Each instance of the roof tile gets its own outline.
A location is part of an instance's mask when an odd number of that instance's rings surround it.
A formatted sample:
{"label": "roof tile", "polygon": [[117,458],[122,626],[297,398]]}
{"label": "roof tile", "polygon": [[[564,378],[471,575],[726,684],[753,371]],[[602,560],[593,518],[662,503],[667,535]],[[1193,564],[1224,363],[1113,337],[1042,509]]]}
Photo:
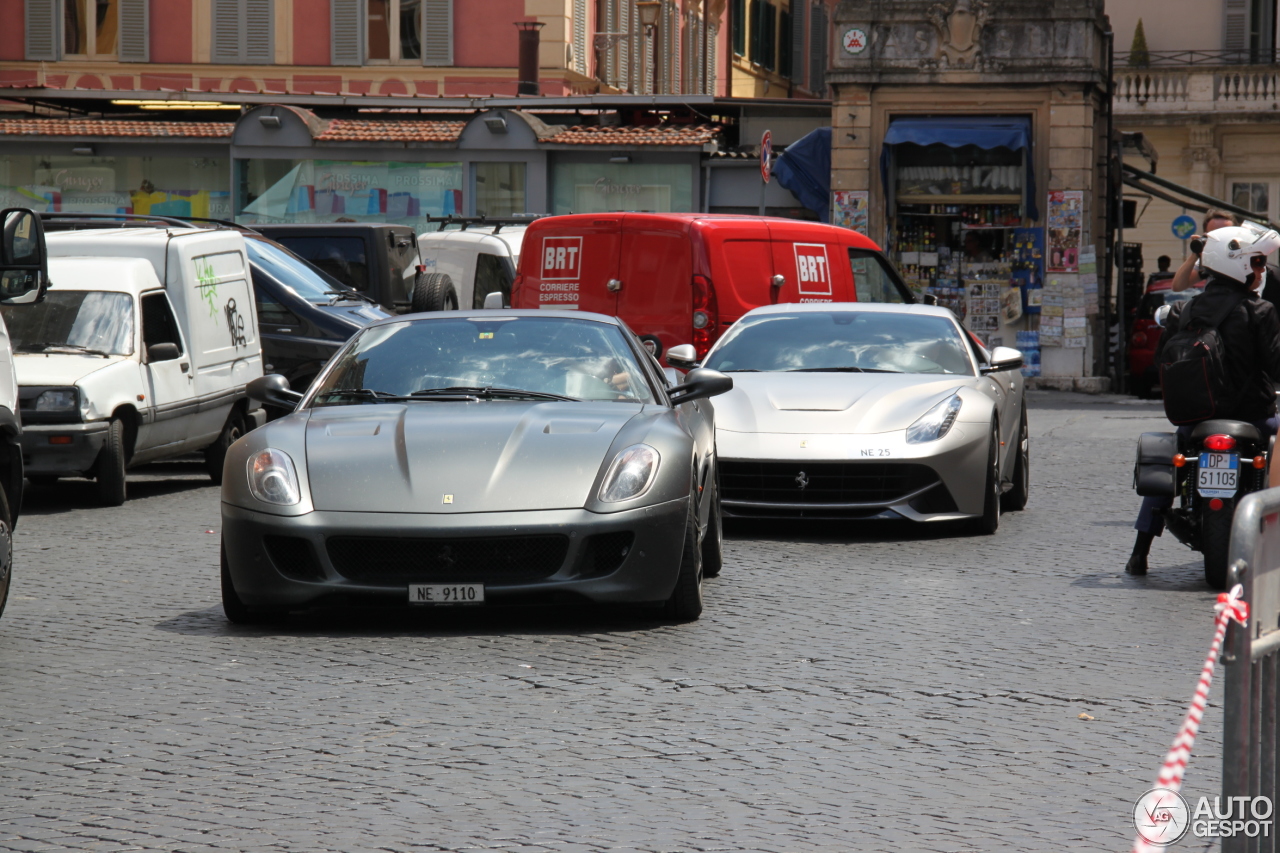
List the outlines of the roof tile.
{"label": "roof tile", "polygon": [[234,127],[233,123],[215,122],[198,122],[47,118],[43,119],[11,119],[0,119],[0,136],[24,135],[35,136],[178,138],[230,138]]}
{"label": "roof tile", "polygon": [[574,126],[565,128],[554,135],[541,141],[558,144],[627,146],[632,145],[698,146],[712,142],[721,129],[716,125],[700,124],[695,125],[639,126]]}
{"label": "roof tile", "polygon": [[366,141],[373,142],[456,142],[465,126],[464,121],[392,120],[372,120],[332,119],[324,131],[314,138],[319,142]]}

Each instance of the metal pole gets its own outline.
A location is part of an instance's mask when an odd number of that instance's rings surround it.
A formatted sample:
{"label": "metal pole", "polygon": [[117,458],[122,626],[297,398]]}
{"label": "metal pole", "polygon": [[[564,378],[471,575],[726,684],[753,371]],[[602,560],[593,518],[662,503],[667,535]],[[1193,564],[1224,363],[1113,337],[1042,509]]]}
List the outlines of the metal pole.
{"label": "metal pole", "polygon": [[[1223,647],[1225,668],[1223,702],[1223,745],[1222,792],[1224,797],[1245,796],[1256,793],[1250,789],[1251,766],[1255,763],[1251,741],[1252,721],[1253,664],[1251,658],[1252,617],[1248,629],[1229,622]],[[1252,573],[1242,559],[1237,559],[1228,570],[1228,589],[1236,583],[1241,583],[1245,590],[1244,599],[1252,604]],[[1248,849],[1248,839],[1241,834],[1220,840],[1223,853],[1239,853]]]}
{"label": "metal pole", "polygon": [[[1128,377],[1126,366],[1126,325],[1127,317],[1125,299],[1127,254],[1125,250],[1123,220],[1124,208],[1123,189],[1119,189],[1115,201],[1116,242],[1119,247],[1118,257],[1120,266],[1119,283],[1116,289],[1116,307],[1119,333],[1117,345],[1117,391],[1122,394],[1127,392]],[[1118,162],[1124,156],[1120,143],[1113,143],[1114,156]]]}
{"label": "metal pole", "polygon": [[[1123,337],[1123,320],[1115,321],[1112,307],[1114,263],[1114,252],[1113,245],[1115,224],[1112,204],[1106,204],[1105,212],[1106,242],[1104,280],[1104,319],[1107,341],[1104,349],[1103,374],[1110,374],[1113,366],[1117,391],[1121,388],[1123,365],[1118,361],[1113,365],[1110,342],[1110,331],[1114,324],[1118,329],[1118,340]],[[1106,192],[1110,193],[1120,186],[1115,173],[1117,166],[1113,160],[1114,61],[1114,34],[1109,28],[1104,35],[1107,43],[1107,108],[1105,158]]]}

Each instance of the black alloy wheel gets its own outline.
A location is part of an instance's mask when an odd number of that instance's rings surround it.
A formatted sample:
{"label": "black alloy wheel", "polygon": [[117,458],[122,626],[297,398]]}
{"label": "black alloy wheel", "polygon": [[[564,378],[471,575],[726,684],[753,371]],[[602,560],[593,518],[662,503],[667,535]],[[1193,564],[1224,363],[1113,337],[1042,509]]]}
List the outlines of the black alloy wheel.
{"label": "black alloy wheel", "polygon": [[718,475],[718,465],[710,476],[712,493],[709,498],[711,503],[708,521],[701,544],[703,573],[704,578],[713,578],[719,576],[723,567],[723,523]]}
{"label": "black alloy wheel", "polygon": [[971,531],[978,535],[994,535],[999,527],[1001,498],[1002,498],[999,474],[999,429],[993,421],[990,440],[985,485],[984,513],[970,522]]}
{"label": "black alloy wheel", "polygon": [[13,530],[9,505],[4,491],[0,488],[0,615],[3,613],[8,598],[12,580],[13,548],[12,549]]}
{"label": "black alloy wheel", "polygon": [[1024,400],[1019,429],[1017,454],[1012,479],[1012,488],[1001,496],[1001,511],[1021,511],[1026,507],[1029,491],[1029,432],[1025,404]]}
{"label": "black alloy wheel", "polygon": [[695,497],[691,494],[689,504],[680,569],[675,588],[665,605],[665,615],[670,621],[685,622],[697,620],[701,615],[703,608],[702,586],[703,576],[702,552],[698,540],[698,526]]}

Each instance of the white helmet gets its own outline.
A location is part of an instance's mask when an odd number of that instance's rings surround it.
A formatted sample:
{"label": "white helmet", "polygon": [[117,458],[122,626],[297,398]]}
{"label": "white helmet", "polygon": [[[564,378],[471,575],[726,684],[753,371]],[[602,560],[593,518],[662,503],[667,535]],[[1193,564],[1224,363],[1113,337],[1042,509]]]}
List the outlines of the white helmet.
{"label": "white helmet", "polygon": [[1255,256],[1266,256],[1280,249],[1280,234],[1273,230],[1266,230],[1252,223],[1241,226],[1226,227],[1215,230],[1206,235],[1200,262],[1200,269],[1245,285],[1251,273],[1250,259]]}

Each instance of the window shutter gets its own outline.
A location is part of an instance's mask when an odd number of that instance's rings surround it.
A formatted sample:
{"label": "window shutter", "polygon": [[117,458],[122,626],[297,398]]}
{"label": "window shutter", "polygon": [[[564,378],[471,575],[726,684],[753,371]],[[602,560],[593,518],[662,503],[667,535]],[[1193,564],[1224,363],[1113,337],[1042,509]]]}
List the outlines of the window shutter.
{"label": "window shutter", "polygon": [[678,42],[674,35],[678,25],[670,2],[664,2],[661,11],[660,24],[661,30],[659,86],[661,94],[673,94],[677,92],[674,87],[673,70],[678,66]]}
{"label": "window shutter", "polygon": [[273,0],[244,0],[244,48],[243,61],[252,64],[274,64],[274,17]]}
{"label": "window shutter", "polygon": [[827,69],[828,39],[826,10],[822,5],[816,4],[811,8],[810,29],[810,62],[809,73],[810,79],[809,88],[815,95],[824,96],[826,91],[825,74]]}
{"label": "window shutter", "polygon": [[704,24],[707,29],[706,41],[707,49],[703,59],[706,66],[705,76],[706,84],[706,90],[703,94],[714,95],[716,91],[716,84],[718,67],[717,58],[717,41],[719,26]]}
{"label": "window shutter", "polygon": [[423,15],[422,60],[424,66],[449,66],[453,65],[452,16],[452,0],[423,0]]}
{"label": "window shutter", "polygon": [[[1248,0],[1225,0],[1223,5],[1224,15],[1224,25],[1223,29],[1224,39],[1223,50],[1244,52],[1248,47],[1249,13]],[[1234,57],[1238,61],[1243,57]]]}
{"label": "window shutter", "polygon": [[243,6],[243,0],[212,0],[212,30],[211,61],[215,63],[238,63],[241,58],[241,26]]}
{"label": "window shutter", "polygon": [[363,26],[365,17],[362,8],[362,0],[330,0],[331,64],[337,66],[358,66],[363,64]]}
{"label": "window shutter", "polygon": [[803,87],[805,83],[805,54],[804,49],[805,27],[805,5],[801,3],[793,3],[792,8],[790,25],[791,49],[791,69],[783,69],[797,84]]}
{"label": "window shutter", "polygon": [[122,62],[149,62],[149,0],[119,0],[119,36],[118,59]]}
{"label": "window shutter", "polygon": [[573,0],[573,43],[574,55],[573,70],[586,76],[589,72],[588,47],[588,0]]}
{"label": "window shutter", "polygon": [[25,59],[30,60],[44,60],[55,61],[60,58],[59,45],[59,0],[25,0]]}

